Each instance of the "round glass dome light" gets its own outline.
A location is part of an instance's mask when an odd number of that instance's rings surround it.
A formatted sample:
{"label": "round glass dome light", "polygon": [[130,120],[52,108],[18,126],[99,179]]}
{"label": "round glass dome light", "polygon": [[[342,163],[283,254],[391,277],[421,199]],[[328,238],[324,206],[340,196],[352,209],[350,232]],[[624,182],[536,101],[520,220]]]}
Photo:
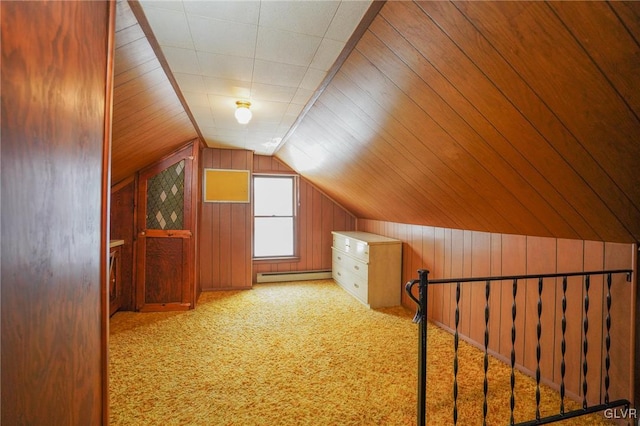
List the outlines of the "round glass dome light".
{"label": "round glass dome light", "polygon": [[250,109],[251,103],[247,101],[236,101],[237,108],[235,112],[235,117],[239,124],[247,124],[251,120],[252,116]]}

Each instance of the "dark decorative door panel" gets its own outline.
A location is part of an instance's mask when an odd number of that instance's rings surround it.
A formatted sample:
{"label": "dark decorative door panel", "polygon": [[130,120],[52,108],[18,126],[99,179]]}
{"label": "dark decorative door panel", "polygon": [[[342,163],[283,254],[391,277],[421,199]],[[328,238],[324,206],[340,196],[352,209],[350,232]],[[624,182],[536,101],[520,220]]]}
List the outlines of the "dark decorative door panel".
{"label": "dark decorative door panel", "polygon": [[193,143],[185,148],[140,172],[138,195],[138,219],[136,304],[139,311],[181,310],[194,308],[195,304],[194,272],[195,234],[195,208],[193,204],[197,197],[194,192],[197,187],[197,167],[193,164],[198,152]]}
{"label": "dark decorative door panel", "polygon": [[185,160],[181,160],[177,163],[172,165],[147,181],[147,202],[146,229],[155,229],[170,230],[183,229],[184,217],[184,168]]}

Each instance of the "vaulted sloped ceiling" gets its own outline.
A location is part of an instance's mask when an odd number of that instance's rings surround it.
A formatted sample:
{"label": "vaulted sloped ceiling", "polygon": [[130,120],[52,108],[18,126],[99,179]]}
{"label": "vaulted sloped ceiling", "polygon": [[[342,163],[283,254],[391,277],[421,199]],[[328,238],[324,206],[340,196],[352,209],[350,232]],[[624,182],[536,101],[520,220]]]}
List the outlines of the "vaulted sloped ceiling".
{"label": "vaulted sloped ceiling", "polygon": [[[387,1],[336,74],[287,135],[275,155],[360,218],[495,232],[621,242],[640,242],[640,2],[604,1],[468,1]],[[200,134],[182,103],[180,91],[162,71],[163,56],[155,56],[149,25],[132,14],[129,4],[143,17],[139,3],[118,1],[116,44],[112,182],[117,182]]]}
{"label": "vaulted sloped ceiling", "polygon": [[298,171],[358,217],[484,231],[624,242],[640,242],[640,2],[546,2],[532,1],[492,2],[387,1],[336,75],[275,155]]}
{"label": "vaulted sloped ceiling", "polygon": [[198,133],[170,79],[163,67],[141,25],[126,0],[118,0],[116,8],[116,29],[115,44],[112,149],[112,181],[115,185],[122,180],[132,176],[135,172],[156,161],[188,142],[198,137]]}

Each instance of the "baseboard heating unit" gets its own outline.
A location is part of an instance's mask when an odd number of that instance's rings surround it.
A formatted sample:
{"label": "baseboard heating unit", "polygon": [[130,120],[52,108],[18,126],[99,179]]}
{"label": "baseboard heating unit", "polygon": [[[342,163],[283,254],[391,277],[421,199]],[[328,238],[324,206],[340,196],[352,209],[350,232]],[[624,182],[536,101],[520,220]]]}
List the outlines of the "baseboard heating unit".
{"label": "baseboard heating unit", "polygon": [[331,279],[331,270],[323,270],[319,271],[299,271],[275,272],[257,273],[257,283],[277,282],[296,281],[308,280]]}

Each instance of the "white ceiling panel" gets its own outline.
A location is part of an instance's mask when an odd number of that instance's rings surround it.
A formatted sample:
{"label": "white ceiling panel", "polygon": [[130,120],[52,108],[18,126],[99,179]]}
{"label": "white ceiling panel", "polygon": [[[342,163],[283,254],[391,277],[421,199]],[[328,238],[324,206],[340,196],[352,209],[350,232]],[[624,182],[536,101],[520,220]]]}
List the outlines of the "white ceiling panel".
{"label": "white ceiling panel", "polygon": [[177,47],[166,46],[163,50],[166,59],[174,74],[177,73],[183,73],[197,75],[201,75],[201,71],[199,62],[196,51],[192,49],[176,48]]}
{"label": "white ceiling panel", "polygon": [[[298,104],[296,104],[292,102],[288,107],[284,117],[283,118],[283,123],[287,117],[297,117],[302,111],[307,102],[302,102]],[[291,121],[290,125],[292,125],[294,121]]]}
{"label": "white ceiling panel", "polygon": [[267,61],[257,59],[254,61],[253,78],[253,82],[258,83],[297,87],[300,83],[305,75],[307,68],[306,66],[291,65],[277,62]]}
{"label": "white ceiling panel", "polygon": [[232,97],[236,99],[248,99],[251,94],[250,85],[245,81],[231,80],[205,76],[203,77],[204,85],[204,89],[207,94],[221,95],[223,96]]}
{"label": "white ceiling panel", "polygon": [[251,82],[252,74],[253,60],[250,58],[234,56],[216,54],[198,51],[197,53],[201,71],[203,75],[208,76],[231,80]]}
{"label": "white ceiling panel", "polygon": [[261,139],[271,139],[274,135],[278,128],[278,123],[266,121],[252,120],[252,122],[247,125],[248,130],[253,134],[251,135],[260,134]]}
{"label": "white ceiling panel", "polygon": [[191,108],[205,107],[209,107],[210,105],[207,95],[201,92],[191,92],[183,91],[182,93],[190,107]]}
{"label": "white ceiling panel", "polygon": [[205,88],[204,77],[199,74],[194,74],[175,72],[174,76],[176,80],[179,85],[182,92],[194,92],[205,93]]}
{"label": "white ceiling panel", "polygon": [[336,59],[345,46],[345,43],[325,38],[321,42],[310,65],[311,68],[327,71],[331,68]]}
{"label": "white ceiling panel", "polygon": [[189,15],[188,19],[194,46],[197,51],[252,58],[255,54],[257,27],[256,25],[233,22],[198,16]]}
{"label": "white ceiling panel", "polygon": [[[371,3],[371,0],[332,1],[328,0],[306,0],[166,1],[140,0],[145,15],[199,129],[208,146],[256,150],[257,154],[272,155],[323,81]],[[238,124],[234,117],[237,100],[251,102],[252,120],[246,125]]]}
{"label": "white ceiling panel", "polygon": [[252,104],[252,108],[254,111],[254,117],[249,125],[255,121],[272,122],[279,123],[283,115],[286,113],[289,103],[272,101],[257,100]]}
{"label": "white ceiling panel", "polygon": [[302,81],[300,84],[301,88],[309,90],[315,90],[322,82],[326,76],[327,73],[324,71],[312,68],[308,68]]}
{"label": "white ceiling panel", "polygon": [[190,15],[206,17],[226,21],[249,24],[257,25],[260,11],[260,3],[256,1],[186,1],[184,4],[184,10]]}
{"label": "white ceiling panel", "polygon": [[[235,110],[236,104],[234,99],[230,97],[217,95],[212,95],[210,94],[206,96],[208,100],[209,105],[215,117],[219,117],[221,119],[226,116],[233,118]],[[235,122],[235,119],[231,121]]]}
{"label": "white ceiling panel", "polygon": [[287,64],[302,66],[308,66],[311,62],[320,44],[322,38],[320,37],[296,33],[270,28],[260,27],[259,31],[259,35],[256,47],[256,58],[269,61],[279,62]]}
{"label": "white ceiling panel", "polygon": [[323,37],[333,18],[340,3],[339,1],[267,1],[262,3],[260,13],[260,26],[263,27],[316,36]]}
{"label": "white ceiling panel", "polygon": [[334,40],[341,41],[346,43],[349,40],[354,28],[352,23],[361,21],[370,4],[368,1],[342,1],[339,6],[337,11],[328,29],[325,37]]}
{"label": "white ceiling panel", "polygon": [[[291,101],[290,108],[297,106],[303,106],[307,104],[314,92],[313,90],[304,89],[299,87]],[[301,113],[302,108],[300,108]]]}
{"label": "white ceiling panel", "polygon": [[146,12],[147,19],[152,27],[157,40],[162,46],[181,47],[179,48],[193,49],[194,47],[189,25],[187,21],[185,13],[183,11],[160,8],[149,8]]}
{"label": "white ceiling panel", "polygon": [[280,86],[257,83],[253,82],[251,91],[253,99],[258,100],[270,100],[290,104],[298,88],[294,87]]}
{"label": "white ceiling panel", "polygon": [[208,106],[204,107],[197,107],[190,109],[194,117],[202,127],[216,127],[216,123],[209,107]]}
{"label": "white ceiling panel", "polygon": [[215,146],[219,147],[240,148],[244,149],[247,136],[247,129],[232,130],[216,128],[203,128],[202,130],[203,136],[209,140],[215,141]]}
{"label": "white ceiling panel", "polygon": [[183,11],[185,10],[183,1],[179,0],[145,0],[144,5],[146,7],[150,7],[164,9],[174,10],[179,11]]}

